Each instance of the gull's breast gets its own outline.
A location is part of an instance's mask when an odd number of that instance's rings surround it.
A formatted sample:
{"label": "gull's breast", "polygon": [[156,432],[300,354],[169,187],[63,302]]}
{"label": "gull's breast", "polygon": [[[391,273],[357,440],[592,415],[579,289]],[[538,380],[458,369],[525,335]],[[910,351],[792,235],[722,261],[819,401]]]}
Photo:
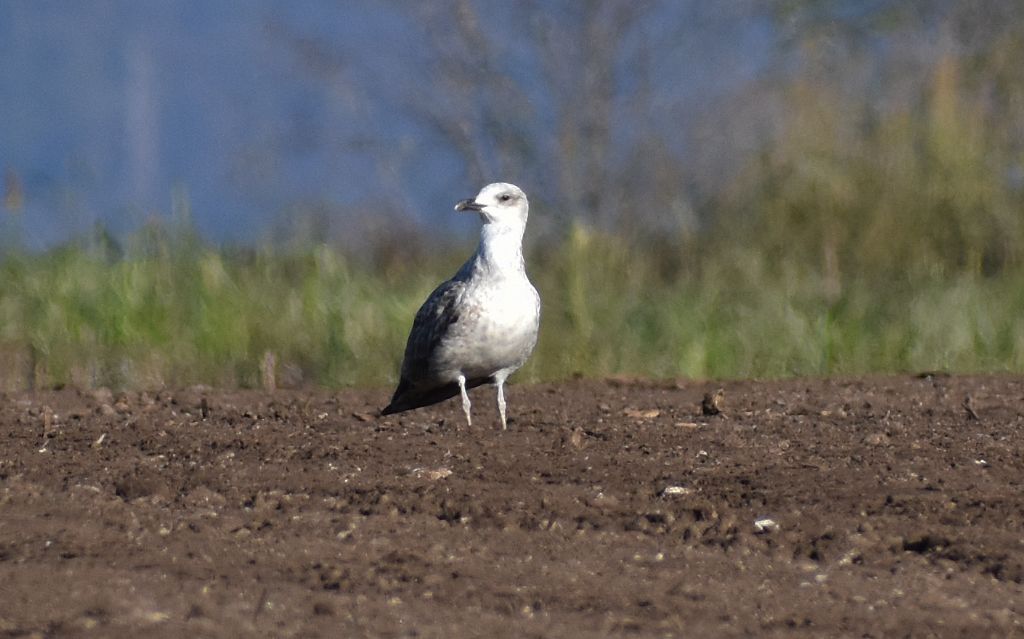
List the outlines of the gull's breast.
{"label": "gull's breast", "polygon": [[539,298],[534,288],[525,277],[505,279],[469,288],[460,304],[460,316],[438,354],[440,367],[456,375],[460,373],[469,378],[486,377],[504,369],[516,370],[523,365],[535,346],[539,323]]}

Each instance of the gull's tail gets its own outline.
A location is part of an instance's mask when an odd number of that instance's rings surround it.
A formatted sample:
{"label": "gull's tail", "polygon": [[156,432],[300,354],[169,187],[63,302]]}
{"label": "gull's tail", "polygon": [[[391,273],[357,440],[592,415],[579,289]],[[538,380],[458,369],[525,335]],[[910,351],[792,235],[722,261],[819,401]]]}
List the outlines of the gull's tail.
{"label": "gull's tail", "polygon": [[[459,386],[455,382],[428,388],[414,388],[404,377],[400,382],[388,406],[381,411],[381,415],[389,415],[435,404],[456,396],[460,394]],[[466,381],[467,390],[494,381],[494,377],[485,377]]]}

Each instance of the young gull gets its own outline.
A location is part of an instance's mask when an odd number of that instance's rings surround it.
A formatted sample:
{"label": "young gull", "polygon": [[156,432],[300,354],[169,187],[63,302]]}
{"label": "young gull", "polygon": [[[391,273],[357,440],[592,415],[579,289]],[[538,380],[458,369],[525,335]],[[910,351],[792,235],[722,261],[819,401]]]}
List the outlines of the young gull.
{"label": "young gull", "polygon": [[452,278],[436,288],[417,312],[406,346],[399,384],[390,403],[381,413],[386,415],[434,404],[460,394],[467,423],[471,425],[470,402],[467,390],[486,383],[494,383],[497,388],[497,405],[503,429],[507,429],[504,384],[508,376],[523,365],[535,347],[539,328],[540,298],[526,275],[522,249],[522,240],[528,215],[528,202],[524,192],[513,184],[495,183],[484,187],[475,198],[457,202],[455,211],[476,211],[482,220],[481,239],[477,250]]}

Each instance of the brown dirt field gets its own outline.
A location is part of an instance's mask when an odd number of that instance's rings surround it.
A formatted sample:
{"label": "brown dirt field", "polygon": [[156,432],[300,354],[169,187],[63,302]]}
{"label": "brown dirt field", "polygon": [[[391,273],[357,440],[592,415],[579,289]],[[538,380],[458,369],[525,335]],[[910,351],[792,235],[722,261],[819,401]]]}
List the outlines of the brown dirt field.
{"label": "brown dirt field", "polygon": [[387,392],[225,392],[201,388],[114,396],[104,391],[6,394],[0,405],[0,637],[337,637],[1024,636],[1024,377],[954,377],[724,382],[723,415],[701,416],[701,398],[718,384],[614,381],[509,388],[510,431],[497,430],[492,388],[477,389],[474,427],[465,428],[457,402],[386,418],[375,416]]}

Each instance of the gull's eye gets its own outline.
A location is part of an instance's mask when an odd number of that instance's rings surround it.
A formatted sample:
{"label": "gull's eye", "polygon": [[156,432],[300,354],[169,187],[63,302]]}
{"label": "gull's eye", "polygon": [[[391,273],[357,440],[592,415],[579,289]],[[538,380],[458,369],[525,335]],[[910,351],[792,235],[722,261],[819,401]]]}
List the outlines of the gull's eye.
{"label": "gull's eye", "polygon": [[508,202],[512,197],[511,195],[506,193],[507,194],[502,194],[498,199],[502,202]]}

